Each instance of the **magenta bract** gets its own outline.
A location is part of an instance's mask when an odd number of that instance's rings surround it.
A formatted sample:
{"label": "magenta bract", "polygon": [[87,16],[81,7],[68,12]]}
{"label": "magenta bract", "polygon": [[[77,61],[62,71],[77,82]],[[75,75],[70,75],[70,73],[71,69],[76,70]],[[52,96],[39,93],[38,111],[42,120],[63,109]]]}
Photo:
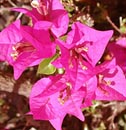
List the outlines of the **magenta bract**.
{"label": "magenta bract", "polygon": [[68,14],[64,9],[62,5],[59,0],[51,0],[53,1],[47,0],[40,0],[42,1],[38,1],[38,6],[34,8],[31,10],[26,9],[22,8],[15,8],[11,10],[13,10],[21,12],[31,17],[32,19],[33,25],[33,27],[36,22],[41,21],[50,22],[51,24],[50,28],[54,36],[58,37],[66,33],[67,31],[69,21]]}
{"label": "magenta bract", "polygon": [[68,33],[69,38],[68,36],[67,42],[68,46],[73,46],[73,44],[75,49],[76,47],[76,51],[82,55],[86,60],[94,66],[95,66],[98,61],[99,61],[103,54],[108,43],[108,42],[110,39],[113,33],[113,31],[112,30],[108,31],[99,31],[89,27],[85,25],[78,22],[77,21],[74,25],[73,23],[72,29],[72,33],[71,31],[69,35]]}
{"label": "magenta bract", "polygon": [[[56,77],[44,78],[38,81],[34,86],[31,92],[30,97],[30,110],[33,115],[34,119],[49,120],[56,129],[59,130],[59,126],[61,128],[62,121],[66,114],[71,114],[77,117],[81,120],[84,120],[84,118],[80,108],[82,103],[83,98],[85,94],[85,90],[84,89],[80,89],[77,91],[73,90],[70,82],[66,82],[66,79],[63,78],[65,77],[57,76]],[[54,121],[57,120],[61,123],[56,125],[55,125]]]}
{"label": "magenta bract", "polygon": [[0,53],[0,60],[2,61],[6,61],[11,65],[13,66],[14,70],[14,75],[15,79],[18,79],[21,74],[27,67],[39,64],[41,62],[42,58],[46,58],[52,56],[55,52],[55,43],[52,43],[50,37],[48,30],[38,30],[34,28],[26,26],[22,26],[20,25],[20,21],[18,20],[13,23],[8,27],[0,33],[0,48],[2,48],[2,50]]}
{"label": "magenta bract", "polygon": [[[31,17],[32,21],[32,25],[28,26],[21,25],[18,19],[6,28],[0,33],[0,61],[6,61],[13,66],[14,70],[14,75],[15,79],[18,79],[24,70],[31,66],[39,65],[39,74],[45,74],[44,77],[37,81],[34,85],[31,91],[30,96],[29,102],[30,106],[30,110],[29,114],[33,115],[33,119],[45,120],[49,120],[50,122],[56,130],[61,130],[62,123],[64,118],[67,114],[73,115],[83,121],[84,117],[82,111],[82,109],[92,105],[92,100],[126,100],[126,54],[125,37],[120,37],[117,42],[108,43],[113,34],[113,30],[103,31],[99,31],[85,25],[79,22],[72,23],[71,29],[67,34],[69,21],[68,14],[60,2],[60,0],[32,0],[31,4],[33,8],[30,10],[22,8],[14,8],[13,10],[23,13]],[[111,58],[105,59],[106,52]],[[51,73],[47,73],[50,69]]]}
{"label": "magenta bract", "polygon": [[115,42],[111,42],[113,43],[109,43],[107,47],[107,50],[110,56],[115,58],[116,60],[117,65],[119,65],[123,71],[126,76],[126,48]]}
{"label": "magenta bract", "polygon": [[98,85],[96,91],[96,100],[125,100],[126,98],[126,80],[123,72],[119,66],[115,65],[115,66],[114,68],[113,65],[112,65],[115,61],[116,60],[111,60],[112,64],[111,64],[112,66],[110,66],[106,67],[104,71],[103,71],[98,74],[97,75]]}

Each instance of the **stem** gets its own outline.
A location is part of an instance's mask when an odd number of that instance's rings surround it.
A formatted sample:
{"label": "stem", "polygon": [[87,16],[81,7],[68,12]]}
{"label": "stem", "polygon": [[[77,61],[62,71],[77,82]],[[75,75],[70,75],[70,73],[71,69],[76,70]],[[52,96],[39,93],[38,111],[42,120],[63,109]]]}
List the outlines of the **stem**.
{"label": "stem", "polygon": [[13,2],[10,0],[7,1],[14,7],[17,7],[17,5]]}
{"label": "stem", "polygon": [[111,24],[114,29],[121,34],[122,34],[122,33],[118,27],[113,23],[109,16],[106,16],[107,21]]}

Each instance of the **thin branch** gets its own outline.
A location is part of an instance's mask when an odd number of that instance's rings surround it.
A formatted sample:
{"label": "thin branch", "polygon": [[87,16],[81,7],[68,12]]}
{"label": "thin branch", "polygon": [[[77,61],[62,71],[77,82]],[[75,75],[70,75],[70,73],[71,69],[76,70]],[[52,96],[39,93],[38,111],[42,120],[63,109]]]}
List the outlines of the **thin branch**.
{"label": "thin branch", "polygon": [[23,15],[23,13],[19,13],[19,14],[16,18],[16,20],[20,19]]}
{"label": "thin branch", "polygon": [[122,33],[118,27],[113,23],[109,16],[106,16],[107,21],[111,24],[113,28],[121,34],[122,34]]}
{"label": "thin branch", "polygon": [[14,7],[17,7],[17,5],[10,0],[7,1]]}

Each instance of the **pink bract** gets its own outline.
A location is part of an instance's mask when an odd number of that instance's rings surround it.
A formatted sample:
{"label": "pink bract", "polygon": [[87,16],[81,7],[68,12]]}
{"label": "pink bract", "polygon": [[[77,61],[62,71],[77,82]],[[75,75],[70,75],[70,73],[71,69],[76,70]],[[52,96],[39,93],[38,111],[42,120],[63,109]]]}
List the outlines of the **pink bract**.
{"label": "pink bract", "polygon": [[96,91],[96,100],[125,100],[126,98],[126,79],[122,70],[118,65],[115,65],[115,68],[112,64],[114,63],[116,64],[115,60],[111,60],[112,63],[111,65],[113,66],[108,66],[108,68],[105,68],[105,70],[101,72],[98,75],[97,73],[98,85]]}
{"label": "pink bract", "polygon": [[27,67],[36,65],[40,63],[42,59],[42,58],[46,58],[52,56],[55,52],[55,43],[52,43],[50,37],[48,30],[38,30],[34,28],[27,26],[22,26],[21,27],[19,19],[6,28],[0,33],[0,48],[2,48],[2,50],[0,53],[0,60],[2,61],[6,61],[11,65],[13,66],[14,70],[14,76],[17,80],[22,73]]}
{"label": "pink bract", "polygon": [[57,43],[55,44],[59,45],[60,49],[61,57],[60,55],[59,59],[55,62],[52,63],[58,68],[64,68],[65,72],[66,79],[67,79],[74,83],[73,87],[77,90],[78,89],[88,80],[95,75],[95,69],[89,62],[85,61],[81,55],[76,52],[74,48],[67,48],[65,43],[59,40],[55,42]]}
{"label": "pink bract", "polygon": [[110,56],[115,58],[116,60],[117,65],[119,65],[124,72],[125,76],[126,74],[126,48],[115,42],[112,42],[108,44],[107,49],[108,52]]}
{"label": "pink bract", "polygon": [[89,27],[85,25],[78,22],[77,22],[72,25],[72,31],[68,33],[68,35],[65,46],[68,48],[73,48],[75,49],[77,53],[81,54],[86,60],[94,66],[95,66],[98,61],[99,61],[103,54],[108,43],[108,42],[110,39],[113,33],[113,31],[112,30],[108,31],[99,31]]}
{"label": "pink bract", "polygon": [[43,21],[47,22],[46,21],[51,23],[51,24],[50,28],[53,34],[57,37],[58,37],[66,33],[67,31],[69,20],[67,10],[66,12],[59,0],[51,0],[53,1],[47,0],[40,0],[38,4],[39,4],[39,6],[30,10],[23,8],[14,8],[13,10],[21,12],[31,17],[32,19],[33,25],[33,27],[35,23],[39,21]]}
{"label": "pink bract", "polygon": [[[30,110],[34,118],[34,119],[49,120],[52,124],[56,130],[61,130],[61,126],[63,119],[66,115],[66,114],[70,114],[75,116],[81,120],[84,120],[83,113],[82,115],[81,109],[81,105],[85,94],[85,90],[84,89],[80,89],[77,91],[76,91],[71,88],[71,84],[64,79],[64,78],[60,76],[55,76],[57,77],[44,78],[40,80],[36,83],[32,89],[30,96]],[[57,122],[54,121],[59,121]],[[59,124],[56,124],[57,123]]]}

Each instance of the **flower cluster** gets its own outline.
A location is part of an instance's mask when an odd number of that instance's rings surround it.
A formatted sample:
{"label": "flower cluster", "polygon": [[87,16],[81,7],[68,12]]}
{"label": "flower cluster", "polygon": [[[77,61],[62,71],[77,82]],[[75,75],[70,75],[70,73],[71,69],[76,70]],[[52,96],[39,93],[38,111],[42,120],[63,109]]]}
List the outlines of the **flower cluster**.
{"label": "flower cluster", "polygon": [[[32,18],[32,26],[21,25],[20,20],[17,20],[10,25],[6,28],[0,33],[0,61],[6,61],[13,66],[14,72],[14,78],[18,79],[25,69],[29,68],[27,67],[38,65],[38,74],[42,74],[47,75],[35,83],[31,91],[29,99],[30,110],[29,114],[32,114],[34,119],[45,120],[49,120],[50,122],[56,130],[61,130],[62,122],[67,113],[75,116],[83,121],[84,117],[82,111],[82,109],[92,105],[92,100],[126,100],[126,55],[125,57],[126,49],[126,39],[124,38],[119,39],[116,43],[109,43],[109,41],[112,36],[113,32],[112,30],[104,31],[99,31],[89,27],[79,22],[74,22],[68,32],[69,18],[67,12],[62,5],[59,0],[33,0],[31,4],[33,8],[30,10],[22,8],[15,8],[12,10],[16,11],[21,12],[28,16]],[[106,50],[108,51],[107,56],[102,58],[104,53]]]}

